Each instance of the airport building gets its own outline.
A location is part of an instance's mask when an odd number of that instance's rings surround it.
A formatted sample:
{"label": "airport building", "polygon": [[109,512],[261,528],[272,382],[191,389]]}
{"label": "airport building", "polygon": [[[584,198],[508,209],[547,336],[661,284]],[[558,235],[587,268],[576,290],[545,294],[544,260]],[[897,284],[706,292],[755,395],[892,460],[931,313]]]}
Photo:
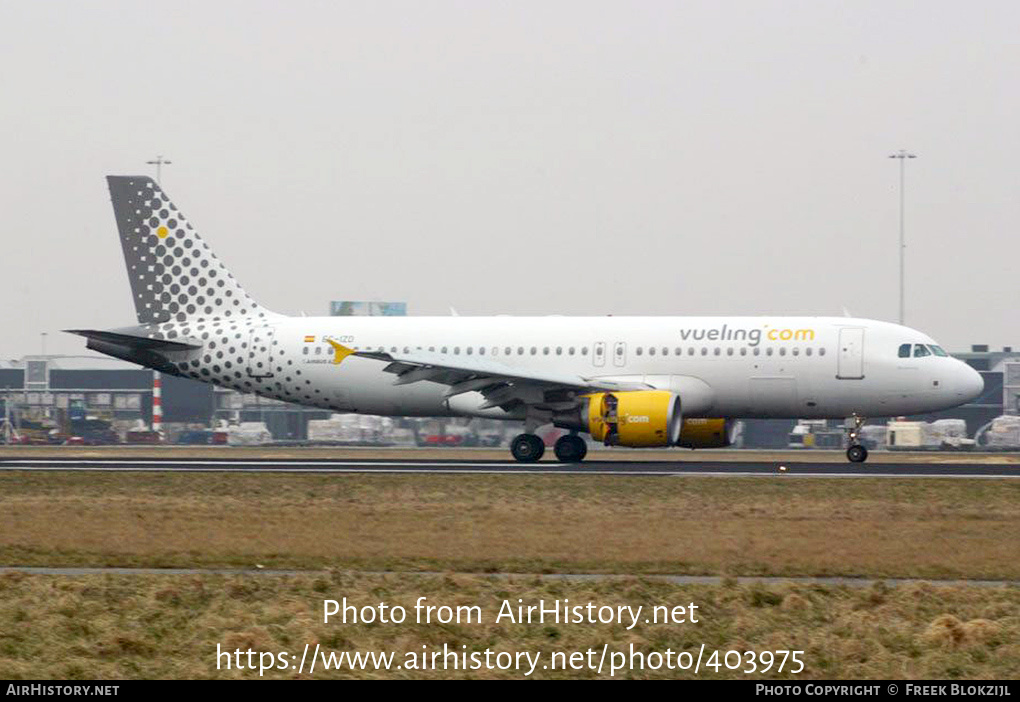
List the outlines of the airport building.
{"label": "airport building", "polygon": [[[160,408],[155,418],[169,438],[190,428],[261,422],[276,441],[303,441],[308,439],[308,421],[329,419],[331,412],[302,406],[162,374],[106,356],[89,354],[80,356],[27,356],[19,360],[0,362],[0,422],[4,418],[7,405],[12,409],[10,423],[15,430],[32,432],[34,427],[54,427],[63,435],[73,435],[72,426],[90,416],[106,424],[122,435],[131,429],[153,428],[154,404]],[[405,302],[331,301],[329,311],[332,316],[370,315],[405,316],[408,308]],[[153,402],[158,393],[159,403]]]}

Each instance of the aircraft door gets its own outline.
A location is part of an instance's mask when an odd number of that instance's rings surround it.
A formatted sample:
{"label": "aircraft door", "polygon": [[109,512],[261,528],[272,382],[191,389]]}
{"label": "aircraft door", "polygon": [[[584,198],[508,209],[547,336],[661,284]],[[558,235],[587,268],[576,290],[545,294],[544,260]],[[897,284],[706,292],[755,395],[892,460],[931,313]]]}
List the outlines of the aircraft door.
{"label": "aircraft door", "polygon": [[864,378],[863,367],[863,354],[864,328],[844,328],[840,330],[839,339],[837,379],[860,379]]}
{"label": "aircraft door", "polygon": [[614,345],[613,355],[614,365],[618,367],[622,367],[626,365],[626,342],[616,342]]}
{"label": "aircraft door", "polygon": [[247,353],[248,363],[247,373],[249,377],[256,378],[273,377],[272,367],[273,327],[269,326],[254,327],[249,333]]}

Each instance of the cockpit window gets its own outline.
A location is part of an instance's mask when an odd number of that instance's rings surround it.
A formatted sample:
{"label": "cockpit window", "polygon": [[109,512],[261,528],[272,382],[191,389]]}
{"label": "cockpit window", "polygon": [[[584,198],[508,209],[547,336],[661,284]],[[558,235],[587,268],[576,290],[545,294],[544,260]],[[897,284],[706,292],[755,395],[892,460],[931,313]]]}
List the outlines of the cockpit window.
{"label": "cockpit window", "polygon": [[943,350],[940,346],[934,345],[930,345],[929,347],[936,356],[944,357],[948,357],[948,353]]}
{"label": "cockpit window", "polygon": [[903,344],[899,346],[898,355],[899,358],[909,358],[911,355],[911,346],[913,345],[909,344]]}
{"label": "cockpit window", "polygon": [[932,354],[925,345],[921,344],[914,344],[914,357],[922,357],[929,356]]}

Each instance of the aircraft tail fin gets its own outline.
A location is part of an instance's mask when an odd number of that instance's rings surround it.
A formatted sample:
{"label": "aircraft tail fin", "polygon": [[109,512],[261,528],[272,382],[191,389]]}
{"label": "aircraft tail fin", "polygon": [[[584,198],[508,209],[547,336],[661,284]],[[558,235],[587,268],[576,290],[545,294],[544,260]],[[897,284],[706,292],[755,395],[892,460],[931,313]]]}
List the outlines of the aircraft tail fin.
{"label": "aircraft tail fin", "polygon": [[265,317],[269,313],[248,295],[152,178],[145,176],[107,176],[108,183],[134,300],[138,322],[142,324],[159,324],[167,322],[199,322],[249,316]]}

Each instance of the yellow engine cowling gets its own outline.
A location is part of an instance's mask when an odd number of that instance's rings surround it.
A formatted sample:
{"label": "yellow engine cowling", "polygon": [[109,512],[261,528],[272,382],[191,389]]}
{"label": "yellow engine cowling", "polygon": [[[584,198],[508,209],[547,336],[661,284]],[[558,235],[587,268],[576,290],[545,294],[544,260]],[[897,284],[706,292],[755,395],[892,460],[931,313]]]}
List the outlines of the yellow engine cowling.
{"label": "yellow engine cowling", "polygon": [[691,418],[684,419],[679,442],[680,446],[688,448],[721,448],[731,445],[734,439],[736,425],[733,420],[717,418]]}
{"label": "yellow engine cowling", "polygon": [[676,394],[666,391],[649,390],[645,391],[629,391],[613,393],[597,393],[588,396],[587,428],[594,439],[609,445],[618,445],[630,447],[662,447],[675,445],[680,438],[682,421],[680,399]]}

